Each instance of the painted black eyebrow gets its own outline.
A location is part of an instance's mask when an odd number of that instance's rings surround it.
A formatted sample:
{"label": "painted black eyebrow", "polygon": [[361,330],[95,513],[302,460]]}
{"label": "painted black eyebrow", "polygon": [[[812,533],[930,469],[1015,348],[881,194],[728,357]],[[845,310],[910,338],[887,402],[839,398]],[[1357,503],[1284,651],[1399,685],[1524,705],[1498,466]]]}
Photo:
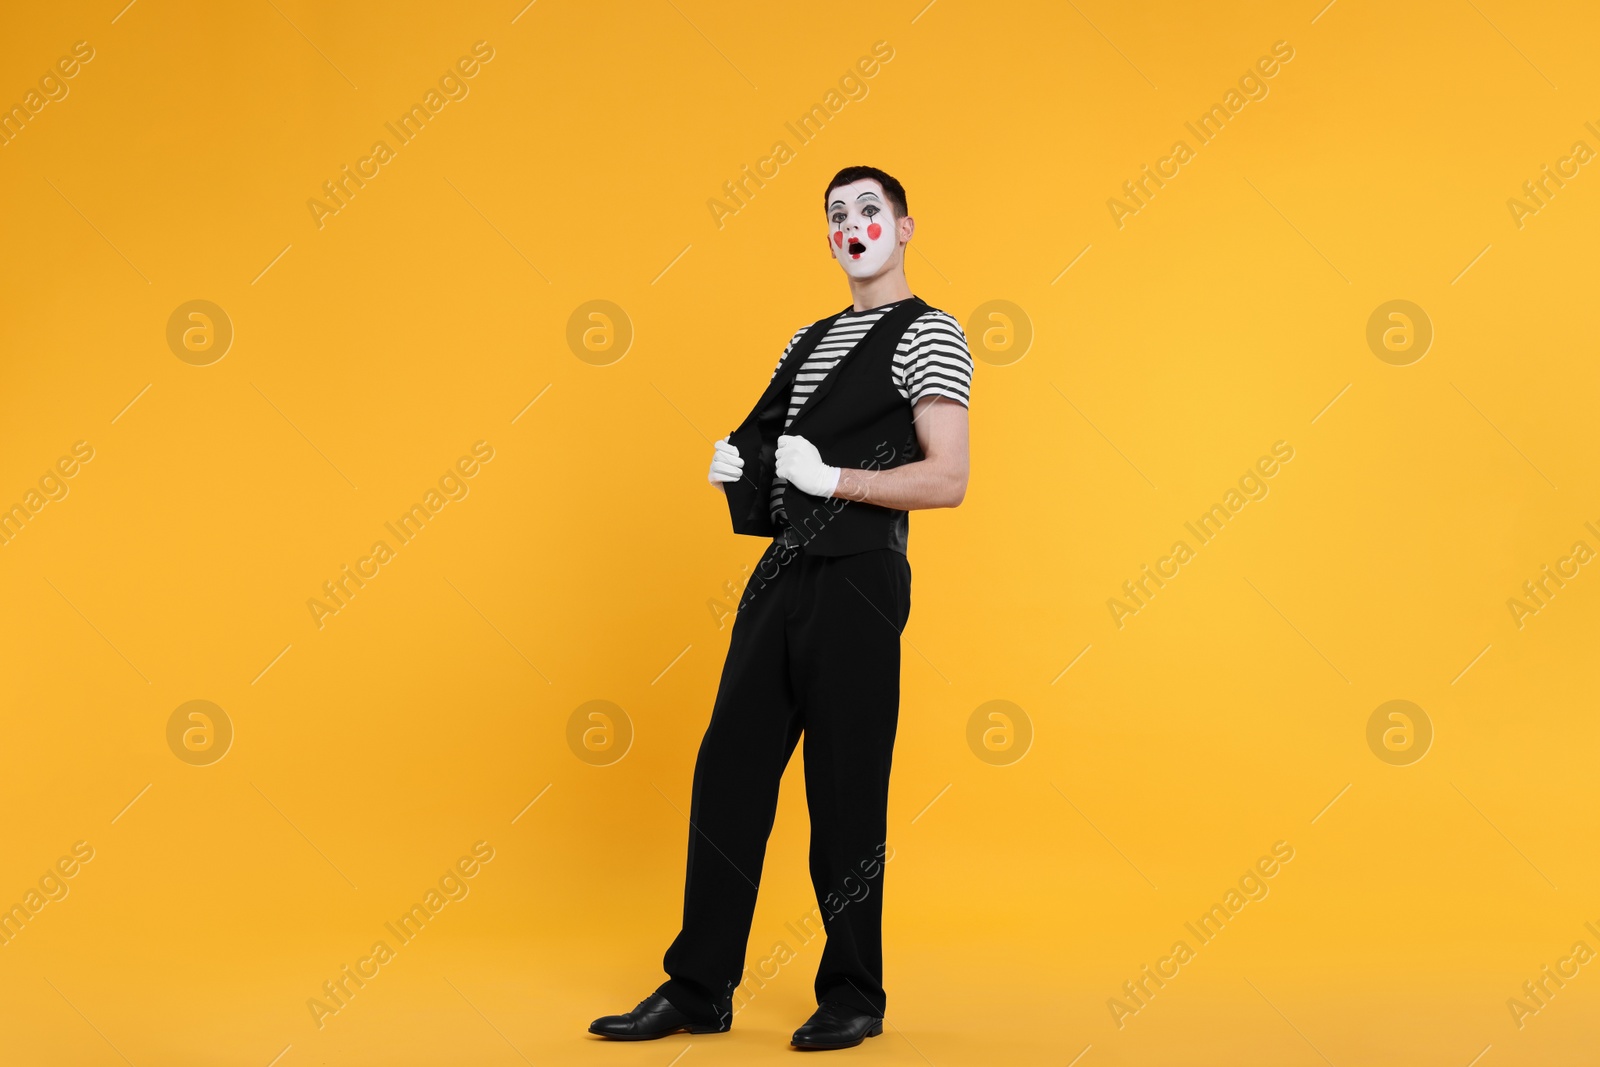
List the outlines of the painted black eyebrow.
{"label": "painted black eyebrow", "polygon": [[[868,190],[858,195],[857,199],[858,201],[868,197],[876,200],[880,199],[875,192]],[[829,204],[829,210],[835,207],[840,207],[845,206],[844,200],[835,200]]]}

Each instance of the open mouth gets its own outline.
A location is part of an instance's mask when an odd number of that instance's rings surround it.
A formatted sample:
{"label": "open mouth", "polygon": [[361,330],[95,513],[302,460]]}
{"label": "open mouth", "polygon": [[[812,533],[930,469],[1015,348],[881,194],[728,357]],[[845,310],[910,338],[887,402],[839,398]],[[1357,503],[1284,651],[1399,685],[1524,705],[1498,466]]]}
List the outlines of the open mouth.
{"label": "open mouth", "polygon": [[866,246],[860,241],[855,239],[851,239],[848,244],[847,251],[855,258],[857,258],[866,251]]}

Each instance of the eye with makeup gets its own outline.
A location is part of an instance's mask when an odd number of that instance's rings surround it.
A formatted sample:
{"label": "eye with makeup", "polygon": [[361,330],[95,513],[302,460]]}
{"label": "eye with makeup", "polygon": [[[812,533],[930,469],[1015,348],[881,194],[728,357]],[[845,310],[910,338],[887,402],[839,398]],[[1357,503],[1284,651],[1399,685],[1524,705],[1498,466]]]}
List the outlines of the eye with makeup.
{"label": "eye with makeup", "polygon": [[[872,204],[867,204],[862,209],[862,215],[870,221],[881,209],[878,205]],[[832,215],[831,221],[836,225],[842,225],[847,218],[847,214],[843,211],[838,211]]]}

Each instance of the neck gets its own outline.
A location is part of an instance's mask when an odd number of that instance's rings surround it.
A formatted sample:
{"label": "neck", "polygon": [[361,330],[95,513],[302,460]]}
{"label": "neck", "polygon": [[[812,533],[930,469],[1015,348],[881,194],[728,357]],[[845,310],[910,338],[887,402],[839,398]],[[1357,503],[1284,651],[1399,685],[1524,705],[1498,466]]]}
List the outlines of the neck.
{"label": "neck", "polygon": [[868,279],[849,279],[854,304],[852,309],[858,312],[907,298],[913,295],[905,277],[902,263],[897,263],[894,268],[876,277]]}

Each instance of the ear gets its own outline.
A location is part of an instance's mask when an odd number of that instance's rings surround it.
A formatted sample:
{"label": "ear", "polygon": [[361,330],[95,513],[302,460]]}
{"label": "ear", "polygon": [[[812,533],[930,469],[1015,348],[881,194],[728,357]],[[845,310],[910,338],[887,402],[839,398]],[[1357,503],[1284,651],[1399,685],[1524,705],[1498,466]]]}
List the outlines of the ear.
{"label": "ear", "polygon": [[914,233],[915,225],[914,218],[908,215],[898,220],[897,225],[899,240],[908,242]]}

